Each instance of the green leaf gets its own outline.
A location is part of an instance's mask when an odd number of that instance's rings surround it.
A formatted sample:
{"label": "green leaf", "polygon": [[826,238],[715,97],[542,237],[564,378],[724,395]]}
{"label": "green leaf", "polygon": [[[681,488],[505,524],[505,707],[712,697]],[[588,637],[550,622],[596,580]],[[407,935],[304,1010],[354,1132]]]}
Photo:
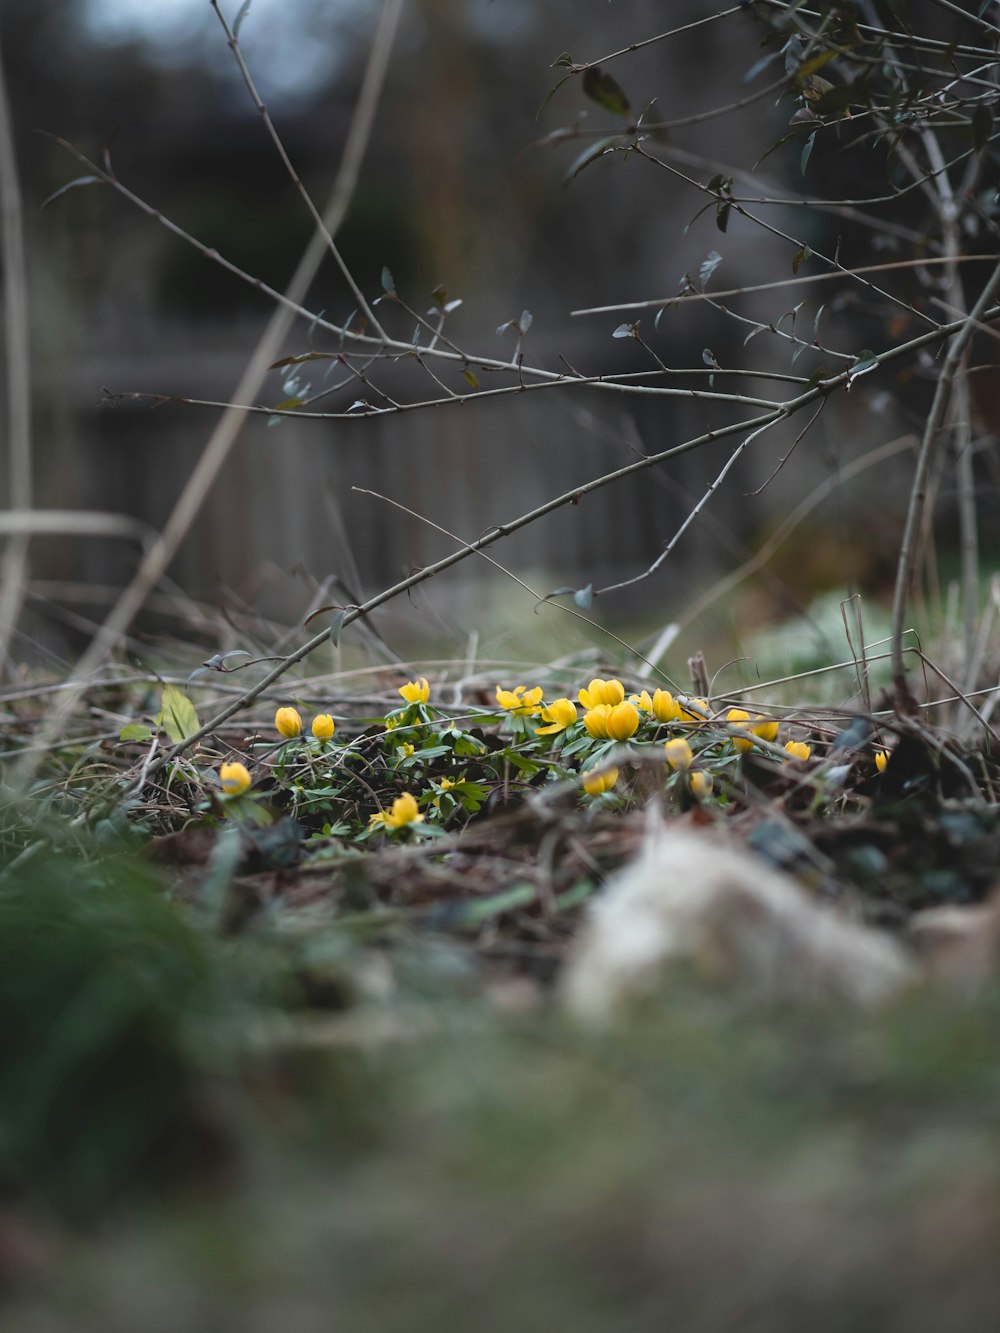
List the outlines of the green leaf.
{"label": "green leaf", "polygon": [[466,929],[475,929],[500,916],[511,911],[530,906],[537,900],[538,892],[537,887],[531,883],[522,883],[486,898],[461,905],[457,915],[459,925]]}
{"label": "green leaf", "polygon": [[591,163],[601,157],[613,146],[621,142],[620,136],[613,135],[601,138],[583,150],[573,161],[565,174],[563,184],[567,185]]}
{"label": "green leaf", "polygon": [[726,202],[717,204],[716,215],[716,221],[718,229],[725,234],[727,230],[731,207],[731,203]]}
{"label": "green leaf", "polygon": [[849,369],[849,374],[851,378],[868,371],[877,365],[877,355],[872,349],[864,349],[858,356],[857,360]]}
{"label": "green leaf", "polygon": [[147,725],[134,723],[125,725],[121,730],[119,734],[119,739],[124,742],[130,741],[135,742],[146,742],[152,739],[154,733]]}
{"label": "green leaf", "polygon": [[395,294],[395,284],[393,276],[388,267],[383,266],[381,273],[381,283],[383,290],[386,294]]}
{"label": "green leaf", "polygon": [[343,608],[337,612],[332,621],[328,631],[328,636],[331,643],[335,646],[339,645],[340,636],[347,614],[347,609]]}
{"label": "green leaf", "polygon": [[816,131],[813,132],[806,141],[803,147],[800,159],[800,172],[803,176],[804,174],[816,140]]}
{"label": "green leaf", "polygon": [[793,274],[798,274],[802,262],[811,257],[812,253],[811,249],[807,246],[803,245],[796,253],[793,257],[791,266]]}
{"label": "green leaf", "polygon": [[170,740],[175,744],[186,740],[199,730],[200,725],[194,705],[185,693],[173,685],[164,685],[161,697],[161,710],[154,721],[165,730]]}
{"label": "green leaf", "polygon": [[291,411],[302,405],[307,400],[296,397],[291,397],[283,400],[273,407],[271,410],[275,412],[286,411]]}
{"label": "green leaf", "polygon": [[601,70],[599,66],[591,66],[584,72],[582,83],[584,94],[606,109],[616,114],[626,116],[630,113],[631,107],[628,99],[622,88],[612,76]]}
{"label": "green leaf", "polygon": [[478,390],[480,386],[478,378],[470,368],[466,368],[463,372],[463,377],[473,390]]}
{"label": "green leaf", "polygon": [[806,382],[804,389],[807,390],[815,387],[824,380],[832,378],[836,372],[825,366],[820,366],[811,373]]}
{"label": "green leaf", "polygon": [[319,352],[310,352],[303,354],[284,358],[271,364],[268,368],[272,370],[300,364],[306,362],[316,360],[332,360],[331,354]]}
{"label": "green leaf", "polygon": [[574,62],[570,53],[564,51],[551,63],[550,68],[572,68]]}

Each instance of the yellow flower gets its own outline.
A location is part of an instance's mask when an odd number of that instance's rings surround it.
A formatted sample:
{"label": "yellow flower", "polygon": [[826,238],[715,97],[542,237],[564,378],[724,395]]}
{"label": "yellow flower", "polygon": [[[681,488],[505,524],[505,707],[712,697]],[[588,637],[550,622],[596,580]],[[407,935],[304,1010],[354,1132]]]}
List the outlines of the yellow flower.
{"label": "yellow flower", "polygon": [[712,793],[715,784],[712,776],[703,770],[695,770],[689,774],[689,785],[692,792],[698,800],[707,799]]}
{"label": "yellow flower", "polygon": [[404,742],[399,748],[402,750],[404,759],[410,757],[413,755],[415,747],[412,743]]}
{"label": "yellow flower", "polygon": [[410,704],[425,704],[429,698],[430,688],[426,677],[420,677],[416,680],[408,682],[397,690],[403,699]]}
{"label": "yellow flower", "polygon": [[790,758],[804,762],[810,758],[812,751],[810,746],[804,742],[794,741],[790,741],[785,744],[784,748]]}
{"label": "yellow flower", "polygon": [[592,770],[585,772],[581,775],[583,787],[590,796],[597,796],[612,789],[617,782],[619,775],[619,770],[616,766],[600,770]]}
{"label": "yellow flower", "polygon": [[[749,714],[744,710],[737,708],[731,708],[726,716],[726,722],[742,726],[749,722]],[[753,743],[744,736],[733,735],[732,740],[733,747],[739,752],[744,752],[751,749]]]}
{"label": "yellow flower", "polygon": [[664,747],[669,766],[675,770],[686,771],[690,768],[693,761],[693,754],[690,746],[685,738],[675,738],[665,742]]}
{"label": "yellow flower", "polygon": [[410,792],[406,792],[395,799],[390,810],[384,810],[370,816],[370,825],[380,824],[385,827],[394,829],[423,821],[425,816],[419,811],[415,797]]}
{"label": "yellow flower", "polygon": [[599,704],[585,712],[583,722],[588,734],[595,739],[607,739],[609,734],[608,729],[608,717],[611,711],[611,706],[606,704]]}
{"label": "yellow flower", "polygon": [[312,736],[321,741],[327,741],[333,738],[335,730],[335,722],[330,714],[321,714],[314,718],[311,725]]}
{"label": "yellow flower", "polygon": [[632,703],[622,702],[610,708],[606,720],[607,734],[609,738],[619,741],[624,741],[630,738],[638,729],[640,720],[638,711]]}
{"label": "yellow flower", "polygon": [[443,793],[453,789],[460,784],[447,778],[442,778],[439,784],[440,789]]}
{"label": "yellow flower", "polygon": [[228,795],[237,796],[246,791],[251,784],[251,775],[244,764],[237,761],[221,764],[219,772],[220,781],[223,789]]}
{"label": "yellow flower", "polygon": [[639,693],[630,694],[626,699],[641,711],[645,712],[652,713],[653,709],[653,705],[651,697],[647,690],[643,690]]}
{"label": "yellow flower", "polygon": [[875,752],[875,760],[877,771],[882,774],[888,761],[889,755],[888,750],[882,749]]}
{"label": "yellow flower", "polygon": [[537,735],[545,735],[557,733],[564,730],[577,721],[577,709],[574,703],[567,698],[559,698],[541,709],[540,715],[542,720],[550,725],[540,728],[534,728]]}
{"label": "yellow flower", "polygon": [[501,707],[516,716],[528,716],[539,712],[538,708],[543,696],[543,687],[534,687],[529,690],[523,685],[519,685],[513,690],[506,690],[497,685],[496,690],[496,698]]}
{"label": "yellow flower", "polygon": [[773,743],[777,737],[779,729],[779,724],[777,720],[770,719],[764,719],[758,716],[757,720],[751,728],[755,735],[766,741]]}
{"label": "yellow flower", "polygon": [[603,704],[614,706],[623,702],[625,697],[624,687],[620,681],[616,679],[604,680],[596,678],[590,681],[588,689],[581,689],[578,694],[579,702],[587,709],[592,709]]}
{"label": "yellow flower", "polygon": [[652,711],[657,720],[664,723],[680,719],[681,711],[679,704],[669,692],[662,689],[657,689],[652,696]]}
{"label": "yellow flower", "polygon": [[276,711],[274,724],[279,733],[287,739],[293,739],[300,736],[302,728],[301,718],[297,710],[293,707],[281,707]]}
{"label": "yellow flower", "polygon": [[692,697],[678,705],[680,719],[687,721],[704,722],[711,711],[707,700],[697,697]]}

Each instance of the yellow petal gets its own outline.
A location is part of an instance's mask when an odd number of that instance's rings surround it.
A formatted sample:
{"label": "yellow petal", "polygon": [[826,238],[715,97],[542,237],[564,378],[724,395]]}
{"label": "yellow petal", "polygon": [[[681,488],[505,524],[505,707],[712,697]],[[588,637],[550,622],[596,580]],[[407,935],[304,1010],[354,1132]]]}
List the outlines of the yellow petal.
{"label": "yellow petal", "polygon": [[238,761],[221,764],[219,772],[220,782],[225,792],[229,795],[239,795],[248,789],[252,781],[250,773],[244,764]]}
{"label": "yellow petal", "polygon": [[301,718],[297,710],[293,707],[281,707],[276,711],[274,724],[279,733],[287,739],[293,739],[300,736],[302,728]]}

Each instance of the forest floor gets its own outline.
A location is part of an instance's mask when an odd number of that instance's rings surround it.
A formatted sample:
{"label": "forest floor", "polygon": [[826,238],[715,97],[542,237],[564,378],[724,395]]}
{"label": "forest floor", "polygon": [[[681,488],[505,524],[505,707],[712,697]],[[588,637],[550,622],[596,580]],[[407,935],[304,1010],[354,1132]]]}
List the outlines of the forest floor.
{"label": "forest floor", "polygon": [[[732,720],[731,705],[681,694],[634,704],[639,719],[629,736],[595,735],[582,724],[610,680],[583,682],[577,718],[545,736],[568,676],[544,691],[549,718],[502,707],[492,688],[396,681],[385,671],[350,694],[299,690],[336,718],[334,737],[274,727],[269,714],[229,724],[157,771],[151,762],[197,722],[180,714],[196,688],[108,683],[88,695],[88,725],[48,754],[31,803],[9,802],[0,882],[0,1284],[7,1328],[39,1333],[85,1330],[508,1330],[564,1322],[578,1329],[994,1330],[1000,1323],[1000,985],[1000,910],[992,902],[1000,856],[1000,804],[988,729],[975,745],[927,724],[785,707]],[[585,1021],[566,1003],[566,969],[588,967],[580,942],[601,920],[591,912],[651,844],[680,834],[737,849],[751,886],[774,875],[808,908],[891,944],[910,971],[875,1005],[837,984],[805,987],[782,921],[734,899],[721,933],[656,966],[656,984]],[[26,690],[6,707],[5,735],[24,746],[45,717],[45,696]],[[220,786],[220,764],[244,761],[252,785]],[[604,791],[580,785],[614,766],[621,776]],[[682,740],[693,757],[675,766],[665,745]],[[756,966],[777,929],[778,965]]]}

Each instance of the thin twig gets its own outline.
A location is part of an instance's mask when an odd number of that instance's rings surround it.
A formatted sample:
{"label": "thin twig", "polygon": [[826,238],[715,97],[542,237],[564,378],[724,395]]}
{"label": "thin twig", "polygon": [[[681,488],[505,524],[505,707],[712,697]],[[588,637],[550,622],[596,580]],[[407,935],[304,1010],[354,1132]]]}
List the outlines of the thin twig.
{"label": "thin twig", "polygon": [[977,322],[983,319],[993,302],[1000,285],[1000,264],[998,264],[969,315],[962,323],[951,343],[939,376],[931,409],[925,428],[908,506],[903,538],[901,543],[894,594],[892,628],[892,657],[894,684],[898,707],[905,712],[912,706],[903,663],[902,636],[909,591],[913,578],[917,553],[916,537],[924,514],[928,477],[935,454],[938,437],[949,402],[953,382],[961,364],[966,348],[975,332]]}
{"label": "thin twig", "polygon": [[[23,512],[30,509],[33,498],[32,472],[30,338],[27,265],[25,260],[21,195],[2,54],[0,50],[0,224],[3,260],[5,371],[7,402],[8,508]],[[2,561],[2,588],[0,592],[0,674],[6,666],[10,639],[19,618],[28,576],[28,530],[10,536]]]}
{"label": "thin twig", "polygon": [[[228,409],[217,425],[157,541],[149,548],[137,571],[73,671],[80,681],[77,689],[66,693],[46,718],[40,734],[44,743],[57,735],[76,706],[92,672],[100,666],[170,564],[236,440],[246,415],[237,408]],[[324,216],[327,231],[335,231],[348,206],[356,180],[358,163],[368,140],[402,7],[402,0],[385,0],[342,162]],[[236,397],[252,397],[257,391],[294,318],[294,309],[283,303],[274,312],[237,386]],[[327,248],[323,233],[315,232],[291,280],[287,293],[292,307],[298,305],[305,297]],[[11,776],[12,786],[27,788],[37,771],[38,759],[31,759],[19,764]]]}
{"label": "thin twig", "polygon": [[222,27],[247,89],[287,172],[309,211],[315,226],[339,268],[358,306],[378,336],[385,339],[385,332],[342,257],[332,234],[337,228],[331,229],[317,209],[293,165],[278,134],[246,64],[237,38],[221,11],[217,0],[210,0],[211,6]]}

